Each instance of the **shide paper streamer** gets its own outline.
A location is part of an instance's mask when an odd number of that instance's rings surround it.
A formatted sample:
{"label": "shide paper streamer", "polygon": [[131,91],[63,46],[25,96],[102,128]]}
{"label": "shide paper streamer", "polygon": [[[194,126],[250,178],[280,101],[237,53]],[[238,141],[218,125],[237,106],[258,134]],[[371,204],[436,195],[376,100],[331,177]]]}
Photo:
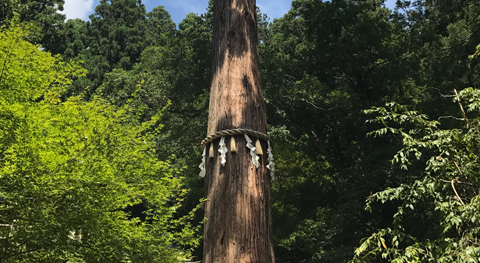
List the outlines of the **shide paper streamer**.
{"label": "shide paper streamer", "polygon": [[[228,150],[225,143],[225,136],[231,136],[231,143],[230,141],[231,152],[237,152],[234,135],[239,135],[243,134],[246,141],[247,142],[246,147],[250,150],[250,154],[252,158],[252,162],[257,169],[260,167],[259,159],[261,158],[257,155],[262,155],[262,149],[259,140],[260,139],[267,141],[268,147],[267,152],[268,154],[267,159],[268,163],[266,168],[270,170],[270,175],[272,180],[275,180],[275,164],[269,137],[265,134],[257,131],[246,129],[232,129],[230,130],[226,130],[218,131],[204,139],[202,142],[203,149],[202,160],[201,164],[199,165],[200,171],[199,176],[203,179],[206,175],[206,161],[207,148],[209,142],[210,144],[210,154],[209,152],[210,158],[214,158],[213,151],[213,145],[210,143],[217,138],[221,138],[219,145],[220,161],[221,164],[224,168],[226,164],[226,154]],[[250,135],[256,138],[257,148],[251,143],[253,142],[248,135]]]}
{"label": "shide paper streamer", "polygon": [[205,169],[206,157],[206,146],[203,150],[202,159],[202,161],[200,165],[199,164],[200,171],[201,169],[199,176],[202,178],[204,178],[206,173]]}
{"label": "shide paper streamer", "polygon": [[257,155],[255,146],[252,145],[252,141],[248,136],[247,134],[244,134],[244,136],[247,142],[247,148],[251,149],[250,150],[250,154],[252,157],[252,161],[256,168],[258,169],[260,165],[259,160],[260,159]]}
{"label": "shide paper streamer", "polygon": [[221,140],[220,140],[218,152],[221,154],[221,164],[224,168],[225,167],[226,161],[226,153],[228,152],[228,148],[227,150],[225,142],[225,137],[221,137]]}
{"label": "shide paper streamer", "polygon": [[274,180],[275,180],[275,166],[274,159],[271,146],[270,143],[270,141],[267,141],[268,145],[268,150],[267,148],[268,156],[268,162],[269,162],[267,166],[266,166],[270,171],[271,179]]}

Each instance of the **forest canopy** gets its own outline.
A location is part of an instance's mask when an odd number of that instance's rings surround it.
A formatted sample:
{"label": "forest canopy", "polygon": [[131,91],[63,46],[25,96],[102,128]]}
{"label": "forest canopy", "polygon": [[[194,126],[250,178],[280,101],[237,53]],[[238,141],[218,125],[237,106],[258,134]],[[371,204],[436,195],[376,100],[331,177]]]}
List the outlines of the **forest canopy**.
{"label": "forest canopy", "polygon": [[[276,180],[272,182],[272,214],[276,263],[396,262],[478,262],[480,258],[479,142],[480,82],[479,50],[480,38],[480,0],[433,1],[429,0],[398,1],[395,10],[388,9],[383,0],[294,0],[288,13],[272,21],[259,9],[257,14],[263,90],[267,108],[268,134],[272,139],[277,167]],[[202,250],[199,233],[203,216],[199,203],[203,195],[203,181],[197,178],[202,151],[200,143],[206,136],[212,53],[212,0],[204,14],[189,14],[177,26],[162,5],[148,12],[140,0],[102,0],[88,21],[67,19],[56,11],[62,8],[63,1],[27,1],[0,3],[0,262],[177,262],[184,259],[202,260]]]}

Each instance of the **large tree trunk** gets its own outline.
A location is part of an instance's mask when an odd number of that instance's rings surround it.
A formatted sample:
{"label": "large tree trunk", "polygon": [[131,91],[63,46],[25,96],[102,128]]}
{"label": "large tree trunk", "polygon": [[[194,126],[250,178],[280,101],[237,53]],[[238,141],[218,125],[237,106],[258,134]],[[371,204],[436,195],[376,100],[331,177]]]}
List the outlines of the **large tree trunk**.
{"label": "large tree trunk", "polygon": [[[238,150],[234,153],[230,152],[230,137],[226,141],[228,150],[226,167],[222,167],[218,150],[219,138],[213,141],[215,158],[207,158],[205,185],[207,201],[205,207],[205,215],[207,219],[204,230],[204,263],[269,263],[274,262],[274,257],[272,241],[270,203],[270,180],[267,175],[266,154],[260,156],[260,166],[258,170],[252,163],[252,158],[243,135],[234,135]],[[258,43],[255,0],[214,0],[213,67],[213,78],[210,98],[208,131],[209,135],[221,130],[236,128],[244,128],[267,133],[265,105],[261,87],[261,76],[258,51],[257,47]],[[263,150],[266,153],[267,146],[265,141],[261,141]]]}

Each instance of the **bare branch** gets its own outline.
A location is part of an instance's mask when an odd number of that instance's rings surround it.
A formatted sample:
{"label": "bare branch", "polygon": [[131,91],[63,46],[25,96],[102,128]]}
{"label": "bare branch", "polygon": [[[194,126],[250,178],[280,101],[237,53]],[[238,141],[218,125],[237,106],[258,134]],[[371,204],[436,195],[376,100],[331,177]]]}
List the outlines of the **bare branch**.
{"label": "bare branch", "polygon": [[302,101],[307,102],[305,103],[309,104],[315,108],[320,110],[327,111],[333,110],[337,108],[338,108],[338,104],[337,104],[334,106],[330,108],[324,109],[326,108],[322,108],[316,105],[312,102],[309,101],[305,99],[302,99]]}
{"label": "bare branch", "polygon": [[461,121],[465,121],[467,119],[463,118],[459,118],[452,116],[442,116],[438,118],[438,120],[450,118]]}
{"label": "bare branch", "polygon": [[456,180],[454,179],[455,180],[451,180],[451,184],[452,188],[454,191],[456,195],[456,196],[462,205],[466,205],[464,203],[458,194],[458,193],[455,188],[454,184]]}
{"label": "bare branch", "polygon": [[456,89],[454,89],[454,91],[456,95],[458,98],[458,103],[462,112],[463,116],[466,122],[467,121],[468,123],[468,117],[467,119],[466,114],[460,101],[460,98]]}
{"label": "bare branch", "polygon": [[281,97],[286,98],[292,101],[293,102],[298,101],[302,101],[310,105],[316,109],[324,111],[330,111],[339,108],[338,104],[335,105],[335,106],[328,108],[323,108],[318,106],[312,102],[306,99],[294,99],[293,97],[286,95],[281,95]]}
{"label": "bare branch", "polygon": [[439,93],[441,97],[448,98],[452,98],[456,96],[454,95],[446,95],[441,93],[440,89],[436,88],[437,91],[438,89],[438,93]]}
{"label": "bare branch", "polygon": [[459,173],[462,174],[461,170],[460,169],[460,168],[456,162],[455,160],[454,163]]}

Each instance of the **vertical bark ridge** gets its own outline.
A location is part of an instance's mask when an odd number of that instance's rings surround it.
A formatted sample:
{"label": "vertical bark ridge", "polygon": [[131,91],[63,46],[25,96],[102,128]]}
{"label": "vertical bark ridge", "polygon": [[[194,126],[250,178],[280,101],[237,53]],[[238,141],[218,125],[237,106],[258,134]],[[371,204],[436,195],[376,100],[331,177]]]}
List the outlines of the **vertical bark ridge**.
{"label": "vertical bark ridge", "polygon": [[[257,169],[252,163],[250,153],[243,136],[236,135],[235,139],[237,146],[237,153],[228,152],[226,167],[221,167],[218,149],[219,138],[213,141],[215,157],[209,158],[206,164],[205,191],[207,199],[205,207],[205,215],[207,219],[204,230],[204,263],[267,263],[274,262],[271,227],[270,200],[270,182],[267,174],[266,155],[262,155],[260,160],[261,166]],[[208,135],[220,130],[236,128],[245,128],[267,133],[265,105],[262,93],[258,49],[255,0],[215,0],[214,7],[213,61],[212,65],[214,74],[211,89],[209,112]],[[262,142],[262,148],[267,149],[266,142]],[[227,140],[227,148],[230,149],[230,140]]]}

